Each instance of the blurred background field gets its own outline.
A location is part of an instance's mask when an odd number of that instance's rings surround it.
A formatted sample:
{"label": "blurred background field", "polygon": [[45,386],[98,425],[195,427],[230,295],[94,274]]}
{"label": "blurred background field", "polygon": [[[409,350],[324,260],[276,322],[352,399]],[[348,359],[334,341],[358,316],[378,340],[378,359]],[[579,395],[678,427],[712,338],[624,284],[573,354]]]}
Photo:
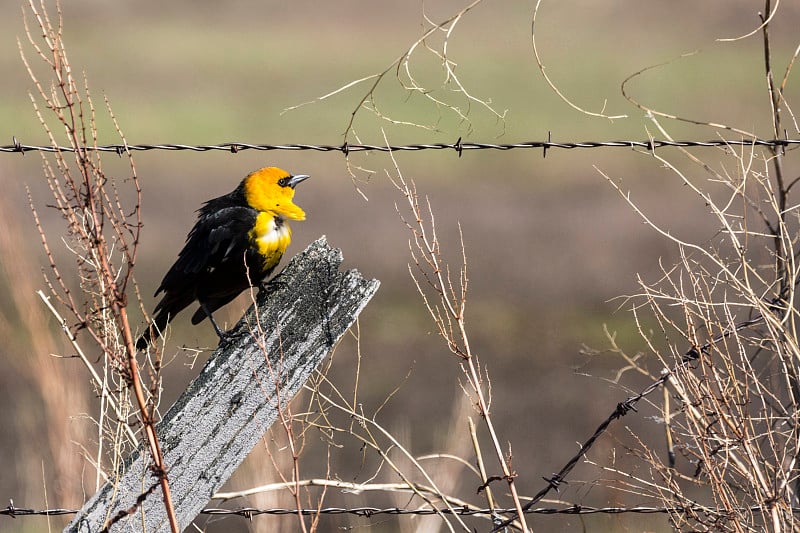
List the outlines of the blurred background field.
{"label": "blurred background field", "polygon": [[[650,281],[677,258],[677,250],[640,221],[597,170],[620,182],[652,218],[672,233],[700,243],[719,230],[703,203],[646,152],[624,148],[581,150],[471,151],[426,151],[396,154],[399,168],[431,202],[445,255],[458,263],[460,224],[469,267],[468,327],[474,347],[492,378],[494,424],[510,447],[522,494],[534,494],[620,401],[647,381],[627,373],[618,385],[611,381],[625,362],[608,352],[604,326],[630,354],[646,349],[622,295],[638,293],[637,275]],[[357,115],[348,142],[392,144],[465,141],[506,142],[533,140],[575,141],[661,138],[648,118],[620,94],[621,81],[645,67],[672,61],[630,82],[628,92],[645,105],[694,120],[719,122],[772,138],[760,35],[723,43],[756,29],[761,2],[713,0],[712,2],[544,2],[537,17],[537,44],[549,75],[571,100],[590,111],[628,116],[612,121],[579,113],[557,97],[538,72],[530,43],[532,2],[482,2],[463,17],[447,45],[463,87],[504,115],[504,120],[450,89],[440,89],[444,74],[439,59],[420,49],[410,63],[418,80],[439,99],[469,111],[465,122],[448,109],[402,89],[392,69],[375,92],[375,103],[383,116],[427,127],[399,125],[363,109]],[[364,82],[322,101],[313,100],[353,81],[384,70],[428,29],[424,16],[440,22],[463,8],[462,2],[165,2],[107,3],[84,0],[64,2],[64,37],[75,73],[85,74],[97,104],[107,96],[129,143],[213,144],[222,142],[340,144],[351,115],[372,82]],[[467,438],[457,362],[439,338],[408,273],[408,233],[395,208],[404,200],[386,176],[395,172],[386,154],[351,154],[351,163],[374,172],[359,171],[354,184],[341,153],[244,151],[237,154],[152,151],[134,154],[143,189],[144,227],[136,274],[147,301],[179,250],[201,202],[231,190],[248,171],[270,164],[313,176],[297,192],[296,200],[308,213],[308,221],[294,224],[293,254],[323,234],[344,253],[345,265],[382,281],[381,290],[360,318],[360,400],[369,414],[398,387],[379,417],[416,454],[448,452],[455,434]],[[77,360],[50,357],[70,352],[34,292],[45,287],[39,270],[46,265],[27,203],[26,186],[54,236],[59,230],[37,153],[0,155],[2,239],[0,346],[0,411],[5,429],[0,436],[0,453],[6,466],[0,480],[0,505],[78,507],[94,490],[94,474],[78,443],[92,442],[93,393]],[[16,48],[18,38],[29,55],[19,2],[0,0],[0,144],[47,142],[27,96],[32,86]],[[183,345],[208,349],[216,345],[211,327],[191,327],[182,315],[171,330],[172,360],[164,375],[164,409],[200,369]],[[668,530],[665,517],[544,517],[531,519],[539,529]],[[659,426],[644,410],[594,447],[591,459],[603,464],[623,459],[627,424],[658,442]],[[778,72],[782,73],[796,46],[800,8],[783,4],[771,29]],[[240,488],[277,480],[270,460],[248,460],[229,486]],[[335,353],[328,377],[351,391],[356,358],[352,340]],[[634,497],[590,484],[572,488],[585,505],[637,504]],[[372,475],[359,464],[359,449],[347,449],[328,476],[363,482]],[[703,140],[732,135],[717,129],[664,120],[672,137]],[[321,530],[349,524],[401,531],[404,519],[354,519],[326,517]],[[41,531],[45,518],[0,519],[0,530]],[[325,477],[325,457],[315,456],[312,433],[303,475]],[[118,142],[103,112],[99,109],[100,142]],[[247,522],[235,518],[207,525],[210,530],[247,529]],[[126,176],[127,163],[109,154],[105,173]],[[374,505],[371,493],[331,501],[350,506]],[[691,152],[714,164],[723,157],[719,149],[705,148]],[[242,315],[244,300],[220,315],[230,325]],[[660,154],[696,172],[676,150],[662,149]],[[279,520],[260,516],[252,527],[272,528]],[[477,484],[473,478],[448,474],[466,487]],[[797,98],[797,85],[789,84],[786,98]],[[42,380],[56,368],[66,377]],[[588,470],[575,479],[593,479]]]}

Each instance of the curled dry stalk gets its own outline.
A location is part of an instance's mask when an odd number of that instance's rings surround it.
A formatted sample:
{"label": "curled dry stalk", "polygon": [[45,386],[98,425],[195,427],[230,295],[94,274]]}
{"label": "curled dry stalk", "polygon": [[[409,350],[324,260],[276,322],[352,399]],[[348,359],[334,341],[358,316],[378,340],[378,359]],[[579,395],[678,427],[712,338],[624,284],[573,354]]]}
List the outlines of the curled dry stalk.
{"label": "curled dry stalk", "polygon": [[[463,84],[456,71],[457,64],[451,57],[448,50],[448,45],[453,36],[458,25],[467,14],[481,4],[484,0],[474,0],[459,11],[440,22],[435,22],[423,11],[425,25],[423,34],[383,70],[349,82],[311,101],[301,103],[284,109],[283,113],[317,102],[321,102],[367,82],[368,88],[358,101],[351,113],[343,134],[346,143],[355,133],[355,124],[357,116],[364,110],[371,113],[376,117],[391,124],[408,126],[433,131],[437,129],[441,114],[436,121],[426,124],[422,124],[388,116],[383,112],[378,104],[377,90],[392,71],[404,91],[411,95],[417,94],[435,106],[437,110],[444,110],[454,114],[461,122],[471,126],[469,115],[473,105],[483,109],[503,125],[506,113],[495,108],[490,100],[477,97]],[[415,72],[415,55],[421,51],[428,52],[441,63],[442,76],[438,86],[421,83],[419,74]],[[463,103],[453,102],[436,95],[437,89],[463,97]]]}
{"label": "curled dry stalk", "polygon": [[[423,209],[413,181],[406,181],[395,162],[396,177],[391,181],[406,198],[413,219],[409,221],[401,215],[413,238],[408,241],[413,264],[409,264],[409,270],[426,308],[433,319],[450,352],[457,357],[466,382],[463,388],[472,400],[485,425],[502,474],[499,478],[507,482],[513,504],[517,511],[521,529],[528,531],[525,518],[515,482],[516,475],[511,466],[511,458],[505,455],[491,417],[491,386],[486,369],[482,367],[478,357],[470,347],[465,318],[468,283],[466,255],[462,236],[460,245],[462,263],[455,283],[449,265],[442,257],[432,207],[429,201]],[[483,480],[483,488],[487,488],[493,478]]]}
{"label": "curled dry stalk", "polygon": [[606,106],[605,100],[600,111],[591,111],[584,108],[575,103],[565,95],[563,91],[555,84],[547,73],[546,67],[541,56],[537,42],[536,32],[537,26],[536,20],[542,0],[537,0],[531,18],[531,30],[530,32],[532,49],[537,66],[541,74],[550,88],[562,101],[575,110],[588,116],[607,119],[611,121],[618,119],[623,119],[628,117],[624,114],[616,115],[610,115],[605,112]]}
{"label": "curled dry stalk", "polygon": [[[141,227],[141,190],[133,160],[126,152],[130,176],[121,183],[104,171],[100,153],[92,149],[99,143],[95,109],[86,81],[81,84],[74,76],[62,39],[63,22],[59,5],[55,24],[50,18],[43,1],[29,0],[25,16],[25,28],[29,43],[48,71],[49,82],[37,73],[38,66],[29,62],[20,42],[20,53],[35,88],[31,100],[41,125],[55,150],[51,159],[43,155],[43,170],[54,201],[54,207],[67,225],[65,245],[74,258],[79,290],[75,290],[56,252],[35,208],[31,205],[44,249],[50,264],[50,273],[45,276],[51,296],[62,309],[64,330],[74,346],[82,336],[101,352],[104,378],[93,373],[94,386],[101,390],[103,421],[106,425],[101,441],[109,440],[114,451],[113,463],[118,462],[123,444],[120,428],[129,403],[133,402],[153,462],[152,471],[162,489],[164,501],[172,530],[179,530],[171,500],[167,471],[155,430],[156,414],[160,385],[159,374],[161,362],[157,354],[145,364],[150,385],[145,389],[128,312],[128,291],[136,285],[133,274]],[[108,114],[121,139],[126,142],[107,101]],[[27,19],[30,15],[39,34],[36,38]],[[71,151],[61,151],[57,147],[64,143]],[[102,468],[102,457],[98,457],[97,467]],[[110,407],[114,415],[109,416],[105,407]],[[135,445],[134,435],[129,430],[128,434]],[[88,358],[83,357],[85,364],[92,366]]]}
{"label": "curled dry stalk", "polygon": [[[794,512],[798,498],[798,458],[800,454],[800,390],[798,386],[800,351],[797,334],[796,286],[800,279],[798,239],[800,216],[797,206],[788,206],[790,184],[784,179],[784,152],[779,149],[761,153],[754,147],[722,150],[722,169],[683,150],[679,151],[693,165],[687,170],[666,156],[652,151],[649,155],[675,175],[691,194],[702,200],[719,233],[705,243],[682,239],[654,221],[617,182],[603,174],[640,218],[678,248],[680,259],[674,266],[662,268],[660,279],[653,282],[640,281],[641,292],[632,298],[638,323],[646,308],[664,339],[667,349],[643,333],[649,349],[663,367],[674,368],[665,381],[678,408],[665,401],[660,419],[664,421],[669,448],[665,459],[640,437],[633,453],[649,465],[656,483],[626,482],[676,510],[669,516],[676,529],[712,531],[723,530],[748,531],[754,528],[771,531],[794,530],[799,526]],[[767,73],[774,132],[779,131],[781,93],[777,93],[771,75],[766,19],[764,27]],[[650,119],[663,136],[671,138],[654,113]],[[694,357],[686,358],[685,344],[696,347]]]}

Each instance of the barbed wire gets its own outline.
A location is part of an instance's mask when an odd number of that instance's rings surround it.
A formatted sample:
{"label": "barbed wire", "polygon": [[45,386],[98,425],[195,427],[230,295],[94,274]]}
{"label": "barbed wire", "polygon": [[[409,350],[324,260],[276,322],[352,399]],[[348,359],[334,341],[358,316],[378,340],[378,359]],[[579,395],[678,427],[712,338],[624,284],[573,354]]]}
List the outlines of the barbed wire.
{"label": "barbed wire", "polygon": [[[571,149],[613,147],[642,148],[650,151],[663,147],[719,147],[742,146],[787,147],[800,144],[800,139],[761,139],[757,138],[733,140],[719,139],[704,141],[651,139],[644,141],[631,140],[570,142],[536,141],[502,144],[474,142],[465,142],[460,138],[454,143],[441,143],[394,145],[345,144],[340,145],[223,143],[210,145],[164,144],[115,144],[79,147],[22,145],[15,137],[12,145],[0,146],[0,153],[53,152],[112,152],[122,156],[125,152],[157,150],[178,151],[227,151],[234,153],[245,150],[269,151],[274,150],[306,150],[326,152],[335,151],[343,153],[377,151],[381,152],[435,150],[453,149],[460,156],[463,151],[485,149],[502,150],[542,148],[545,156],[549,148]],[[745,511],[758,512],[764,510],[760,505],[745,506],[734,509],[719,509],[697,505],[668,507],[589,507],[576,504],[561,508],[532,508],[549,492],[558,488],[580,459],[613,422],[635,409],[636,404],[663,384],[673,374],[674,370],[666,372],[639,393],[618,404],[615,409],[557,474],[545,479],[546,486],[523,506],[524,514],[611,514],[634,513],[644,514],[698,512],[710,514]],[[514,520],[516,509],[479,509],[465,506],[441,509],[430,508],[418,509],[362,507],[350,508],[299,509],[268,509],[246,508],[236,509],[206,508],[200,514],[215,515],[236,515],[243,516],[297,514],[307,515],[328,514],[351,514],[365,517],[382,514],[411,515],[455,514],[463,516],[478,515],[513,515],[492,531],[497,531]],[[62,509],[38,510],[14,507],[13,503],[0,511],[0,515],[16,517],[40,515],[51,516],[77,514],[78,510]],[[689,350],[676,368],[696,359],[710,346],[726,337],[730,333],[724,333],[702,347]],[[761,321],[761,316],[736,326],[735,331]],[[791,513],[800,514],[800,507],[791,507]]]}
{"label": "barbed wire", "polygon": [[[734,334],[744,329],[760,323],[763,319],[763,315],[759,314],[752,318],[738,323],[729,329],[719,334],[701,346],[692,346],[683,356],[679,362],[670,369],[665,369],[660,377],[652,382],[638,393],[617,404],[614,409],[595,431],[581,446],[577,453],[572,456],[557,473],[543,479],[546,483],[542,489],[522,507],[522,512],[527,512],[553,490],[557,491],[578,463],[615,421],[625,416],[632,411],[636,411],[637,404],[668,381],[677,371],[692,362],[697,360],[703,355],[707,355],[710,348]],[[499,531],[515,520],[513,516],[504,520],[492,529],[492,533]],[[768,302],[773,307],[781,298],[774,298]],[[517,515],[516,510],[512,510],[512,515]]]}
{"label": "barbed wire", "polygon": [[[370,507],[356,507],[352,508],[334,507],[315,509],[277,508],[258,508],[248,507],[235,509],[215,508],[205,508],[199,514],[222,516],[238,516],[249,518],[260,515],[295,515],[300,514],[304,516],[327,515],[353,515],[363,517],[369,517],[377,515],[413,515],[422,516],[447,514],[448,515],[471,516],[485,515],[491,516],[515,514],[516,510],[512,508],[507,509],[463,507],[410,509],[397,507],[384,508]],[[569,506],[558,508],[543,507],[524,510],[526,514],[561,515],[622,514],[674,514],[691,513],[718,514],[736,512],[763,512],[765,507],[757,505],[723,509],[698,505],[676,506],[595,507],[574,504]],[[12,504],[4,509],[0,509],[0,515],[13,517],[42,516],[53,516],[77,514],[78,510],[58,508],[37,510],[16,507]],[[800,515],[800,507],[791,507],[791,513]]]}
{"label": "barbed wire", "polygon": [[642,148],[649,151],[663,147],[718,147],[741,146],[787,147],[800,144],[800,139],[761,139],[757,138],[700,140],[666,140],[660,139],[570,142],[552,142],[548,134],[548,141],[528,141],[513,143],[491,143],[462,141],[461,137],[455,143],[427,143],[400,145],[355,144],[345,143],[338,145],[296,144],[257,144],[237,142],[203,145],[177,144],[112,144],[82,147],[29,145],[21,143],[14,136],[12,144],[0,146],[0,153],[55,152],[111,152],[121,155],[127,152],[159,150],[172,151],[224,151],[235,153],[246,150],[269,151],[279,150],[300,151],[340,152],[347,155],[353,152],[365,152],[374,151],[383,152],[437,150],[453,150],[460,156],[464,150],[501,150],[541,148],[546,156],[547,149],[606,148],[610,147],[633,148]]}

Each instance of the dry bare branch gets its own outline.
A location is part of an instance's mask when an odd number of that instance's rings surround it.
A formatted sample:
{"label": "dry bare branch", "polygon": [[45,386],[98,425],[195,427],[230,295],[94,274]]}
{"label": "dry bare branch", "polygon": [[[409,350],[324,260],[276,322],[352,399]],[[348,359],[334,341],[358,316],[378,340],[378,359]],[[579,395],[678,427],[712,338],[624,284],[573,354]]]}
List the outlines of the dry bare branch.
{"label": "dry bare branch", "polygon": [[[409,270],[424,304],[437,327],[450,352],[457,357],[463,376],[466,381],[465,392],[473,402],[484,423],[493,446],[493,450],[502,472],[502,480],[508,484],[513,504],[517,508],[520,525],[523,531],[528,530],[515,482],[516,474],[511,467],[509,457],[504,453],[491,416],[491,388],[486,369],[482,367],[478,356],[471,350],[466,325],[465,317],[468,283],[466,254],[461,234],[461,264],[455,281],[448,263],[442,258],[432,206],[427,198],[423,208],[413,181],[406,181],[393,157],[394,176],[390,178],[395,186],[405,198],[411,215],[410,221],[401,216],[412,236],[408,243],[412,260]],[[487,487],[489,480],[483,480]]]}
{"label": "dry bare branch", "polygon": [[[368,110],[380,119],[393,124],[410,126],[427,130],[435,130],[438,120],[428,124],[422,124],[388,116],[382,112],[378,103],[377,90],[389,73],[394,71],[396,78],[404,90],[410,95],[417,94],[435,105],[437,109],[444,109],[453,113],[463,122],[470,123],[470,112],[472,103],[478,105],[487,111],[499,121],[504,124],[505,112],[497,111],[490,101],[474,96],[461,81],[456,72],[456,63],[449,57],[448,44],[453,36],[455,29],[462,18],[484,1],[475,0],[442,22],[435,23],[426,15],[425,20],[430,27],[424,30],[423,35],[413,43],[399,56],[380,72],[368,75],[356,80],[349,81],[340,87],[310,101],[301,103],[284,109],[283,113],[317,102],[323,101],[367,82],[371,82],[351,113],[343,134],[345,141],[355,134],[354,128],[357,115],[363,110]],[[444,75],[437,88],[423,85],[413,71],[414,65],[414,55],[421,49],[433,54],[441,63]],[[459,94],[464,97],[466,104],[453,103],[435,96],[434,89],[444,89],[453,94]],[[432,44],[434,36],[442,36],[441,43]]]}
{"label": "dry bare branch", "polygon": [[[101,441],[110,435],[116,437],[120,422],[132,399],[152,460],[152,470],[162,488],[164,502],[173,532],[177,529],[169,488],[167,469],[155,431],[159,373],[150,371],[150,387],[144,388],[128,313],[128,287],[134,283],[133,274],[141,224],[140,211],[141,191],[132,158],[128,155],[130,174],[124,182],[133,188],[133,201],[117,187],[117,179],[104,173],[100,151],[85,149],[97,146],[98,133],[93,104],[87,80],[80,84],[73,74],[62,39],[62,16],[58,3],[56,24],[51,19],[43,1],[28,0],[25,27],[29,44],[47,68],[48,81],[43,81],[20,44],[20,53],[35,88],[30,97],[39,120],[53,147],[58,147],[61,135],[72,152],[55,150],[51,159],[43,158],[44,176],[53,195],[54,205],[66,224],[65,249],[74,256],[79,291],[75,291],[63,274],[67,270],[56,265],[61,262],[50,246],[51,237],[34,212],[41,239],[51,267],[51,277],[46,281],[52,295],[68,315],[74,325],[64,328],[71,343],[78,345],[81,331],[100,352],[104,367],[112,372],[100,378],[87,357],[82,359],[92,375],[94,386],[100,390],[101,405],[110,405],[113,416],[106,416],[107,410],[101,408]],[[119,457],[124,440],[108,441],[106,448],[114,451],[111,457]],[[32,17],[34,26],[40,33],[35,37],[27,18],[28,12]],[[127,431],[130,444],[137,441],[129,426]],[[117,132],[124,143],[124,137],[112,114]],[[150,368],[160,369],[160,361],[155,360]],[[133,399],[128,394],[129,386],[133,393]]]}

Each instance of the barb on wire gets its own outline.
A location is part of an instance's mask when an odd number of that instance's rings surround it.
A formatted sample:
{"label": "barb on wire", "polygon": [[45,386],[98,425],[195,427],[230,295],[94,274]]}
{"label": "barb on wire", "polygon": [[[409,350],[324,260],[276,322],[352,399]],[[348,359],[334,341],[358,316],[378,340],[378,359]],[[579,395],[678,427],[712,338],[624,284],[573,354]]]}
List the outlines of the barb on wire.
{"label": "barb on wire", "polygon": [[59,508],[50,509],[36,510],[28,508],[17,508],[12,501],[6,508],[0,510],[0,516],[20,517],[31,516],[49,516],[72,515],[76,514],[79,510]]}
{"label": "barb on wire", "polygon": [[177,151],[224,151],[235,153],[246,150],[269,151],[281,150],[300,151],[341,152],[346,156],[354,152],[367,152],[371,151],[386,152],[434,150],[453,150],[460,156],[464,150],[482,150],[543,149],[544,153],[549,149],[605,148],[610,147],[633,148],[642,148],[649,151],[663,147],[711,147],[744,146],[786,147],[800,144],[800,139],[771,139],[747,138],[731,140],[717,139],[703,141],[695,140],[626,140],[604,141],[564,142],[552,142],[548,134],[548,141],[531,141],[506,143],[467,142],[459,138],[455,143],[428,143],[401,145],[347,144],[337,145],[224,143],[205,145],[171,144],[116,144],[89,146],[74,148],[66,146],[42,146],[22,144],[14,137],[11,145],[0,145],[0,153],[53,152],[70,152],[78,150],[89,152],[113,152],[121,155],[127,152],[156,150]]}
{"label": "barb on wire", "polygon": [[[250,507],[237,509],[209,508],[202,510],[200,514],[220,516],[239,516],[249,518],[260,515],[295,515],[299,513],[305,516],[324,515],[352,515],[366,517],[377,515],[408,515],[425,516],[441,514],[451,514],[463,516],[472,516],[500,514],[505,515],[515,513],[515,509],[456,507],[438,509],[434,508],[425,508],[411,509],[395,507],[385,508],[370,507],[343,508],[337,507],[304,509],[286,508],[254,508]],[[620,514],[670,514],[692,512],[711,514],[748,511],[757,512],[764,510],[763,506],[755,505],[736,508],[718,508],[699,505],[677,506],[594,507],[574,504],[563,507],[544,507],[527,509],[525,514],[564,515]],[[11,506],[0,510],[0,515],[15,517],[36,516],[50,516],[76,514],[78,510],[60,509],[51,509],[37,510]],[[800,515],[800,507],[791,507],[791,513]]]}

